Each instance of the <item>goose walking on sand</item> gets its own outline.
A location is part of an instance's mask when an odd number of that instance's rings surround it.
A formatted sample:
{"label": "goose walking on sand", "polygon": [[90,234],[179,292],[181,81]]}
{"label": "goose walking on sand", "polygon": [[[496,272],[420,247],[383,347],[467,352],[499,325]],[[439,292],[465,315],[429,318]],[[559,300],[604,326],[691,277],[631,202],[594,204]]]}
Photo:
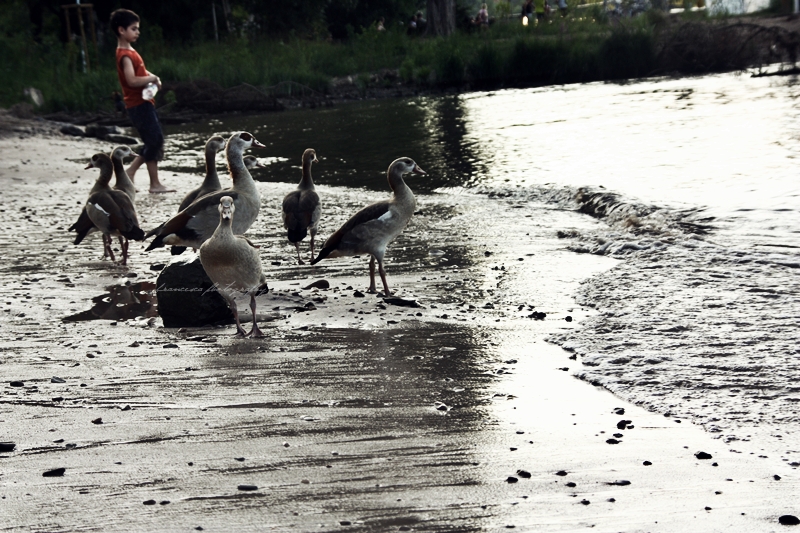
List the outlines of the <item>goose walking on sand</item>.
{"label": "goose walking on sand", "polygon": [[147,233],[156,236],[146,250],[150,250],[167,245],[173,245],[172,254],[177,255],[183,252],[186,247],[199,248],[217,229],[219,217],[217,212],[220,199],[226,195],[232,198],[238,214],[232,226],[233,233],[237,235],[244,234],[256,220],[260,209],[261,199],[255,183],[245,165],[243,155],[244,150],[252,146],[265,147],[248,132],[240,132],[232,135],[225,148],[228,166],[233,182],[232,188],[208,194],[199,198],[165,223]]}
{"label": "goose walking on sand", "polygon": [[282,217],[285,229],[287,229],[288,240],[295,245],[297,254],[298,264],[303,265],[304,263],[300,257],[300,250],[299,243],[310,233],[310,243],[311,259],[314,259],[314,239],[317,232],[317,227],[321,212],[320,201],[315,189],[311,173],[312,163],[318,162],[315,151],[307,148],[302,155],[302,177],[296,190],[286,195],[282,205]]}
{"label": "goose walking on sand", "polygon": [[111,247],[112,235],[118,236],[123,255],[122,264],[126,265],[128,256],[128,239],[139,240],[144,239],[144,233],[139,227],[135,208],[128,195],[120,190],[110,189],[109,184],[113,171],[113,164],[111,158],[102,152],[92,156],[91,161],[86,168],[100,168],[100,175],[97,180],[84,207],[84,211],[92,227],[86,224],[82,213],[80,219],[69,229],[79,232],[74,244],[79,244],[88,233],[94,228],[102,232],[105,253],[114,262],[115,258]]}
{"label": "goose walking on sand", "polygon": [[375,266],[376,261],[386,297],[391,295],[386,278],[383,261],[387,246],[402,232],[412,217],[416,207],[416,200],[411,190],[403,180],[403,175],[409,173],[426,174],[411,158],[403,157],[392,162],[387,171],[388,183],[394,194],[388,201],[379,202],[366,207],[354,215],[338,230],[328,238],[319,254],[311,263],[313,265],[328,257],[332,258],[365,254],[371,255],[370,264],[370,286],[367,292],[376,293]]}
{"label": "goose walking on sand", "polygon": [[[263,337],[263,334],[256,324],[256,295],[267,293],[268,289],[262,269],[260,257],[257,248],[246,238],[233,232],[236,208],[233,198],[229,196],[222,196],[218,203],[219,219],[218,226],[211,237],[200,246],[199,255],[202,266],[218,291],[227,301],[236,321],[237,336]],[[234,296],[241,293],[250,294],[250,307],[253,317],[253,328],[246,334],[240,322]]]}
{"label": "goose walking on sand", "polygon": [[121,191],[125,193],[130,198],[131,202],[135,204],[136,194],[136,189],[134,184],[125,170],[123,163],[123,159],[135,155],[129,146],[123,145],[115,148],[111,151],[111,156],[115,178],[115,184],[113,189]]}
{"label": "goose walking on sand", "polygon": [[178,209],[178,212],[182,211],[191,204],[198,198],[210,193],[215,192],[222,189],[217,172],[215,160],[217,153],[225,147],[225,140],[219,136],[213,136],[205,143],[205,162],[206,174],[201,186],[191,191],[183,198]]}

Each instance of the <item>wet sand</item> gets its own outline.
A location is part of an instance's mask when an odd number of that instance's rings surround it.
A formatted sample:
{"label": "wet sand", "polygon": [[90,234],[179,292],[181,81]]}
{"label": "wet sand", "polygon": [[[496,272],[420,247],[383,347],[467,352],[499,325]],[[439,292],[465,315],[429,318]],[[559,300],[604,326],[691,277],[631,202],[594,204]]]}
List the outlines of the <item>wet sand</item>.
{"label": "wet sand", "polygon": [[[21,130],[0,139],[0,179],[5,230],[0,237],[2,264],[0,441],[16,443],[15,451],[0,453],[1,531],[125,530],[134,531],[492,531],[510,528],[527,531],[774,531],[782,514],[800,515],[796,467],[738,445],[737,452],[696,425],[639,408],[571,376],[577,369],[569,353],[543,341],[549,335],[577,327],[592,311],[578,307],[572,299],[582,279],[616,266],[616,260],[570,252],[555,231],[602,223],[582,215],[464,193],[418,196],[420,213],[388,252],[388,280],[399,296],[419,302],[420,309],[386,305],[373,295],[356,296],[368,283],[366,258],[327,260],[314,267],[298,266],[280,228],[279,201],[295,184],[260,184],[264,207],[248,237],[259,244],[272,293],[259,298],[259,320],[266,339],[233,339],[233,327],[176,330],[148,317],[67,322],[62,318],[89,310],[108,286],[130,299],[130,284],[156,280],[152,266],[169,261],[168,250],[144,253],[142,244],[132,242],[128,268],[99,259],[103,251],[97,233],[76,248],[66,228],[76,219],[97,171],[83,171],[87,158],[107,144]],[[327,235],[359,206],[385,194],[318,186],[324,205],[322,235]],[[137,203],[142,228],[149,229],[174,210],[182,195],[142,195]],[[162,181],[185,192],[201,178],[169,172]],[[319,278],[330,281],[331,289],[302,289]],[[64,467],[63,477],[42,477],[42,473]],[[316,310],[298,311],[311,301]],[[314,177],[324,185],[322,167]]]}

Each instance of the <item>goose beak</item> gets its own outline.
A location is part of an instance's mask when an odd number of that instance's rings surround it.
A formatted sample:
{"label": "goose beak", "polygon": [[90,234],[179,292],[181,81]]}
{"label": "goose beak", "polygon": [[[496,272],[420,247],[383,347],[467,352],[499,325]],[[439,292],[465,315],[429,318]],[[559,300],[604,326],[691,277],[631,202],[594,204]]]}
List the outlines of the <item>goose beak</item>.
{"label": "goose beak", "polygon": [[257,139],[253,138],[252,145],[252,146],[256,147],[265,148],[265,145],[258,141]]}
{"label": "goose beak", "polygon": [[90,163],[83,169],[85,170],[93,168],[93,167],[92,163]]}
{"label": "goose beak", "polygon": [[221,211],[222,217],[224,219],[231,219],[232,217],[232,213],[231,209],[227,207],[223,207]]}
{"label": "goose beak", "polygon": [[416,164],[412,172],[416,174],[426,175],[427,173],[417,165]]}

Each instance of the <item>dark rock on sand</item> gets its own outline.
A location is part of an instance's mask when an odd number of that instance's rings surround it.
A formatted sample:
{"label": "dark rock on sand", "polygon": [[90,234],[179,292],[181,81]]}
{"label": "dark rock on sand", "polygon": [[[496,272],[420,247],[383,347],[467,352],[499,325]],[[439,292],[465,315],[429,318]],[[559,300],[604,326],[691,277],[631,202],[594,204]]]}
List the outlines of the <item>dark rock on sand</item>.
{"label": "dark rock on sand", "polygon": [[620,441],[614,438],[611,438],[606,440],[606,443],[611,444],[618,444],[622,441]]}
{"label": "dark rock on sand", "polygon": [[330,283],[326,280],[322,279],[324,280],[318,280],[312,283],[305,287],[303,287],[303,290],[308,290],[313,288],[326,289],[330,288]]}
{"label": "dark rock on sand", "polygon": [[621,486],[627,486],[632,484],[629,480],[616,480],[613,482],[609,482],[608,485]]}
{"label": "dark rock on sand", "polygon": [[90,421],[94,424],[98,425],[103,424],[103,422],[102,418],[97,418]]}
{"label": "dark rock on sand", "polygon": [[198,256],[180,256],[173,260],[162,270],[157,279],[157,291],[158,309],[165,327],[198,327],[208,325],[233,323],[233,316],[227,304],[220,294],[213,289],[213,284],[204,271]]}
{"label": "dark rock on sand", "polygon": [[652,465],[652,462],[646,460],[646,461],[643,462],[643,464],[644,466],[648,466]]}
{"label": "dark rock on sand", "polygon": [[573,320],[573,318],[569,315],[565,317],[565,321],[568,322],[572,322]]}
{"label": "dark rock on sand", "polygon": [[576,483],[574,482],[569,482],[565,484],[568,487],[572,488],[576,487]]}
{"label": "dark rock on sand", "polygon": [[556,471],[555,475],[560,476],[567,476],[568,474],[566,471],[562,470],[561,470],[557,472]]}
{"label": "dark rock on sand", "polygon": [[800,525],[800,518],[793,515],[781,515],[778,520],[780,524],[785,525]]}
{"label": "dark rock on sand", "polygon": [[712,455],[702,451],[700,451],[694,454],[697,459],[702,460],[707,460],[712,458]]}
{"label": "dark rock on sand", "polygon": [[620,415],[624,415],[625,413],[625,409],[623,408],[615,408],[614,413],[615,414]]}
{"label": "dark rock on sand", "polygon": [[20,381],[11,381],[10,384],[11,387],[24,387],[24,382]]}
{"label": "dark rock on sand", "polygon": [[522,470],[521,469],[516,471],[517,475],[518,475],[522,478],[528,479],[532,477],[530,473],[528,471]]}
{"label": "dark rock on sand", "polygon": [[364,293],[363,293],[359,291],[355,291],[353,294],[354,297],[356,297],[360,298],[365,297]]}
{"label": "dark rock on sand", "polygon": [[16,444],[12,442],[0,442],[0,453],[11,452],[16,448]]}
{"label": "dark rock on sand", "polygon": [[410,300],[394,297],[383,298],[384,302],[388,304],[393,305],[404,307],[419,308],[421,307],[419,303],[414,300]]}
{"label": "dark rock on sand", "polygon": [[517,483],[519,479],[513,476],[509,476],[506,480],[507,483]]}
{"label": "dark rock on sand", "polygon": [[774,480],[778,481],[782,479],[781,476],[777,475],[775,475],[773,476]]}
{"label": "dark rock on sand", "polygon": [[237,489],[241,491],[254,491],[258,489],[259,488],[255,485],[242,484],[237,486]]}
{"label": "dark rock on sand", "polygon": [[62,134],[81,137],[85,136],[85,131],[80,127],[73,125],[69,124],[61,127],[60,131]]}
{"label": "dark rock on sand", "polygon": [[65,468],[58,468],[51,470],[47,471],[42,474],[43,477],[59,477],[63,476],[65,472]]}
{"label": "dark rock on sand", "polygon": [[617,429],[621,430],[626,429],[627,425],[631,424],[632,420],[620,420],[616,425]]}
{"label": "dark rock on sand", "polygon": [[157,503],[156,501],[151,499],[152,500],[147,500],[142,503],[145,505],[154,505]]}
{"label": "dark rock on sand", "polygon": [[590,503],[590,501],[585,499],[580,502],[580,503],[584,505],[589,505]]}

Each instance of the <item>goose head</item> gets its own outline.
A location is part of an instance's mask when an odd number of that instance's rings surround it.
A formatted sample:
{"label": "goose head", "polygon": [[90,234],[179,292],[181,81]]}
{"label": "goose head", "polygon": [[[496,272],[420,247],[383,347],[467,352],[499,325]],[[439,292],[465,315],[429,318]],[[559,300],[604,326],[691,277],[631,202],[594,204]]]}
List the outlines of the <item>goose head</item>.
{"label": "goose head", "polygon": [[388,175],[393,175],[402,176],[406,174],[411,173],[423,175],[428,174],[423,170],[410,158],[406,157],[401,157],[391,163],[388,169]]}
{"label": "goose head", "polygon": [[205,148],[206,152],[211,152],[216,153],[225,148],[226,142],[221,136],[213,136],[206,141]]}
{"label": "goose head", "polygon": [[230,152],[243,153],[247,148],[254,147],[259,147],[264,148],[265,146],[256,139],[253,135],[248,132],[237,132],[232,135],[229,140],[227,146],[227,151]]}
{"label": "goose head", "polygon": [[266,166],[258,161],[257,157],[250,155],[243,157],[245,167],[249,170],[255,168],[265,168]]}
{"label": "goose head", "polygon": [[220,199],[220,204],[218,208],[222,220],[228,219],[228,220],[232,219],[235,211],[235,206],[233,200],[230,196],[225,196]]}
{"label": "goose head", "polygon": [[309,163],[317,163],[318,161],[315,150],[310,148],[305,150],[302,156],[302,162],[303,166]]}
{"label": "goose head", "polygon": [[114,158],[118,158],[122,160],[135,154],[130,147],[125,145],[122,145],[117,147],[112,150],[111,155],[112,159]]}
{"label": "goose head", "polygon": [[97,153],[92,156],[89,163],[84,169],[99,168],[101,169],[106,168],[111,168],[112,164],[110,157],[104,153]]}

